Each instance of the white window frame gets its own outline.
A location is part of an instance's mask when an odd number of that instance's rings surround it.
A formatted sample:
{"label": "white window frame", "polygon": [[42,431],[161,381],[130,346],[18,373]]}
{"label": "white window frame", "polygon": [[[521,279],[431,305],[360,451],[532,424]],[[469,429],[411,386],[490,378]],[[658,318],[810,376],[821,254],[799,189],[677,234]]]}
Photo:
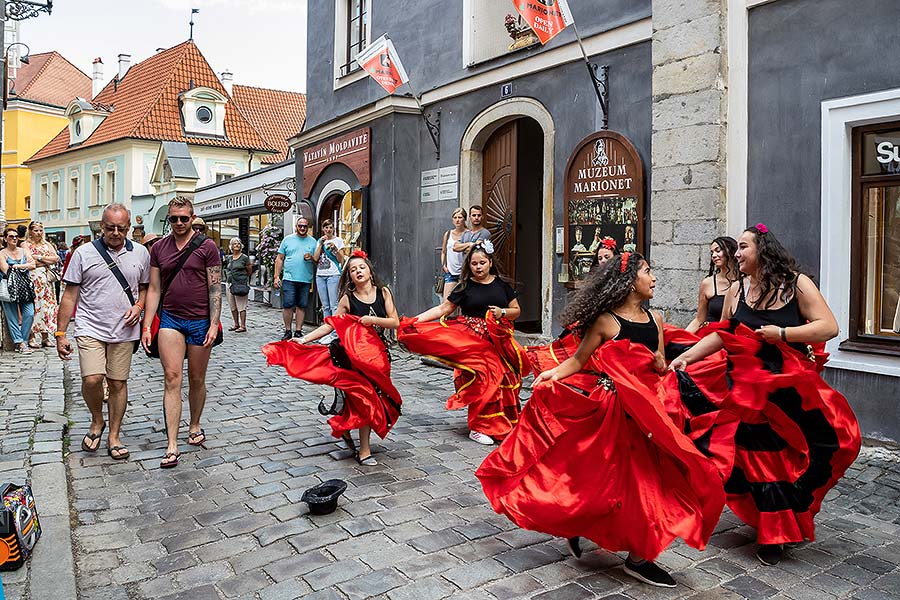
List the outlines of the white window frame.
{"label": "white window frame", "polygon": [[113,168],[107,168],[104,181],[104,204],[109,204],[116,201],[117,170]]}
{"label": "white window frame", "polygon": [[91,183],[89,193],[89,206],[95,207],[102,205],[103,188],[102,183],[102,173],[98,166],[91,170]]}
{"label": "white window frame", "polygon": [[37,212],[45,211],[50,209],[49,189],[49,181],[46,177],[42,177],[40,183],[40,189],[37,206]]}
{"label": "white window frame", "polygon": [[60,178],[58,176],[51,178],[50,185],[50,193],[49,210],[54,211],[58,211],[60,207]]}
{"label": "white window frame", "polygon": [[852,131],[855,127],[899,120],[900,112],[900,88],[824,101],[821,105],[821,212],[820,289],[836,318],[841,332],[836,338],[828,342],[826,350],[831,354],[828,367],[900,377],[900,358],[857,351],[842,351],[839,346],[849,333],[850,319],[850,282],[852,234],[851,227],[853,177],[852,164],[853,154]]}
{"label": "white window frame", "polygon": [[66,198],[66,209],[78,209],[79,207],[78,201],[80,177],[78,171],[73,171],[69,177],[69,183]]}
{"label": "white window frame", "polygon": [[[349,15],[349,0],[335,0],[335,10],[333,63],[334,90],[336,90],[368,76],[364,70],[360,69],[343,76],[341,74],[341,68],[346,62],[346,53],[348,41],[347,22]],[[366,37],[367,43],[372,43],[372,18],[373,4],[372,0],[362,0],[368,4],[367,12],[368,18],[366,29]]]}

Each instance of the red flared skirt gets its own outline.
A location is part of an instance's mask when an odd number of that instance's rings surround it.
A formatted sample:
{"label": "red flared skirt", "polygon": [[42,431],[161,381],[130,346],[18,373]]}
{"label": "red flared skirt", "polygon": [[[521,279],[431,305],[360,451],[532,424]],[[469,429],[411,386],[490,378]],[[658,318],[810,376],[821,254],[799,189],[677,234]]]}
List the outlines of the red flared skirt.
{"label": "red flared skirt", "polygon": [[738,415],[740,422],[735,437],[735,467],[726,484],[728,505],[737,516],[756,529],[759,544],[777,544],[815,539],[814,518],[825,496],[858,456],[862,439],[857,420],[845,397],[827,385],[818,374],[827,357],[818,349],[810,355],[783,343],[768,344],[744,325],[738,325],[719,332],[729,356],[732,389],[723,406]]}
{"label": "red flared skirt", "polygon": [[524,409],[519,425],[483,463],[476,473],[493,508],[521,527],[562,537],[584,536],[611,551],[629,551],[649,559],[654,559],[678,536],[697,549],[704,548],[720,516],[725,500],[722,477],[711,460],[704,456],[666,414],[664,396],[669,388],[653,370],[653,357],[645,348],[623,340],[605,343],[597,361],[607,377],[594,378],[594,386],[589,395],[562,382],[539,385]]}
{"label": "red flared skirt", "polygon": [[454,381],[455,393],[448,398],[446,405],[449,410],[468,407],[468,425],[470,429],[499,439],[509,433],[518,421],[520,408],[519,393],[522,377],[530,373],[530,365],[521,346],[514,340],[512,323],[505,319],[497,320],[488,312],[486,319],[460,317],[435,322],[419,323],[414,319],[402,318],[397,339],[411,351],[436,360],[454,368]]}
{"label": "red flared skirt", "polygon": [[291,341],[268,343],[262,349],[270,365],[282,365],[290,376],[313,383],[329,385],[345,393],[345,403],[342,412],[328,420],[334,437],[340,437],[351,430],[368,425],[381,439],[385,438],[401,414],[402,398],[390,379],[390,359],[384,343],[372,328],[360,324],[359,317],[345,314],[326,318],[326,322],[333,326],[349,361],[349,365],[337,366],[330,347],[316,344],[301,345]]}

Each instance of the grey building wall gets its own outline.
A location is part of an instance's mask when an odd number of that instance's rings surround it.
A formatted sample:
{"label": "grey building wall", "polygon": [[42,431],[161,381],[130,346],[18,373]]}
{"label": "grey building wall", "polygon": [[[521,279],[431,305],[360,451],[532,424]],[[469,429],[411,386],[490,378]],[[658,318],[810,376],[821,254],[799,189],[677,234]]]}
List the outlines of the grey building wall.
{"label": "grey building wall", "polygon": [[763,222],[770,226],[791,252],[814,274],[819,272],[821,179],[820,175],[821,137],[820,103],[824,100],[900,87],[900,72],[891,59],[900,55],[900,36],[896,33],[900,19],[900,3],[877,0],[858,0],[850,5],[844,0],[780,0],[750,10],[748,206],[747,224]]}
{"label": "grey building wall", "polygon": [[[844,0],[782,0],[750,10],[748,211],[747,224],[766,222],[803,265],[817,276],[820,268],[821,220],[821,111],[821,101],[900,87],[900,72],[890,59],[900,55],[900,38],[895,29],[900,20],[900,3],[875,0],[858,0],[850,7]],[[847,397],[858,416],[864,436],[897,442],[900,438],[900,406],[896,401],[900,385],[896,377],[826,368],[826,380]]]}
{"label": "grey building wall", "polygon": [[[387,32],[393,41],[417,93],[421,94],[432,89],[573,41],[574,35],[570,27],[545,46],[539,46],[506,55],[469,68],[463,66],[463,1],[378,0],[372,12],[372,40]],[[310,0],[308,9],[307,76],[307,130],[384,97],[384,91],[375,81],[368,77],[337,90],[333,90],[334,0]],[[569,4],[577,21],[580,34],[585,37],[649,17],[651,13],[651,0],[604,0],[601,10],[596,0],[570,0]],[[514,8],[510,2],[509,13],[515,13]],[[400,92],[409,91],[405,86]]]}

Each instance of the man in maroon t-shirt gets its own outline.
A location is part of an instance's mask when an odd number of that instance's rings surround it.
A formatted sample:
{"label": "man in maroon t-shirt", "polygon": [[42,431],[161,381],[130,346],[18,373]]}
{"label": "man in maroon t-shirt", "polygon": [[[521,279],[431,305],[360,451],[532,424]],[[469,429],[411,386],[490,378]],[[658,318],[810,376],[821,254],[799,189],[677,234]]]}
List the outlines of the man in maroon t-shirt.
{"label": "man in maroon t-shirt", "polygon": [[[216,243],[207,237],[197,246],[194,238],[203,234],[194,232],[191,225],[195,217],[192,203],[184,197],[177,197],[169,203],[168,220],[172,232],[154,244],[150,253],[150,281],[145,312],[142,344],[147,351],[152,339],[150,326],[159,306],[160,324],[157,342],[165,377],[164,406],[168,445],[160,467],[167,468],[178,466],[178,436],[182,410],[181,394],[183,365],[186,356],[188,364],[190,418],[188,444],[200,447],[207,439],[199,423],[206,399],[205,379],[212,345],[218,333],[221,307],[221,257]],[[185,252],[191,252],[179,271],[175,271]]]}

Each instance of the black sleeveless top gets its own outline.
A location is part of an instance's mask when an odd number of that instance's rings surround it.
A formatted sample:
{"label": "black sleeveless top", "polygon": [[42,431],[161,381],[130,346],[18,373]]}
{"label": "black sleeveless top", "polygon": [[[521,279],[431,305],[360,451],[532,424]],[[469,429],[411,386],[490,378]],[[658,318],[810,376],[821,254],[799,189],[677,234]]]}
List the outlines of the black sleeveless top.
{"label": "black sleeveless top", "polygon": [[[788,303],[777,309],[753,309],[746,302],[744,286],[742,282],[740,289],[740,296],[733,318],[751,329],[755,330],[765,325],[773,325],[779,327],[793,327],[805,324],[805,320],[800,313],[799,304],[795,294]],[[806,355],[807,349],[806,344],[794,343],[787,344]]]}
{"label": "black sleeveless top", "polygon": [[706,321],[710,323],[720,321],[723,312],[725,296],[718,293],[717,282],[714,274],[713,276],[714,294],[709,300],[708,298],[707,315]]}
{"label": "black sleeveless top", "polygon": [[362,301],[356,297],[355,293],[351,292],[348,296],[350,307],[349,313],[358,317],[371,316],[381,318],[386,318],[387,316],[384,298],[384,290],[378,288],[374,302],[370,304]]}
{"label": "black sleeveless top", "polygon": [[647,323],[634,322],[623,318],[612,312],[609,312],[616,320],[620,326],[620,330],[614,339],[619,340],[626,339],[634,343],[643,345],[655,354],[659,348],[659,331],[654,317],[648,310],[643,309],[650,319]]}

